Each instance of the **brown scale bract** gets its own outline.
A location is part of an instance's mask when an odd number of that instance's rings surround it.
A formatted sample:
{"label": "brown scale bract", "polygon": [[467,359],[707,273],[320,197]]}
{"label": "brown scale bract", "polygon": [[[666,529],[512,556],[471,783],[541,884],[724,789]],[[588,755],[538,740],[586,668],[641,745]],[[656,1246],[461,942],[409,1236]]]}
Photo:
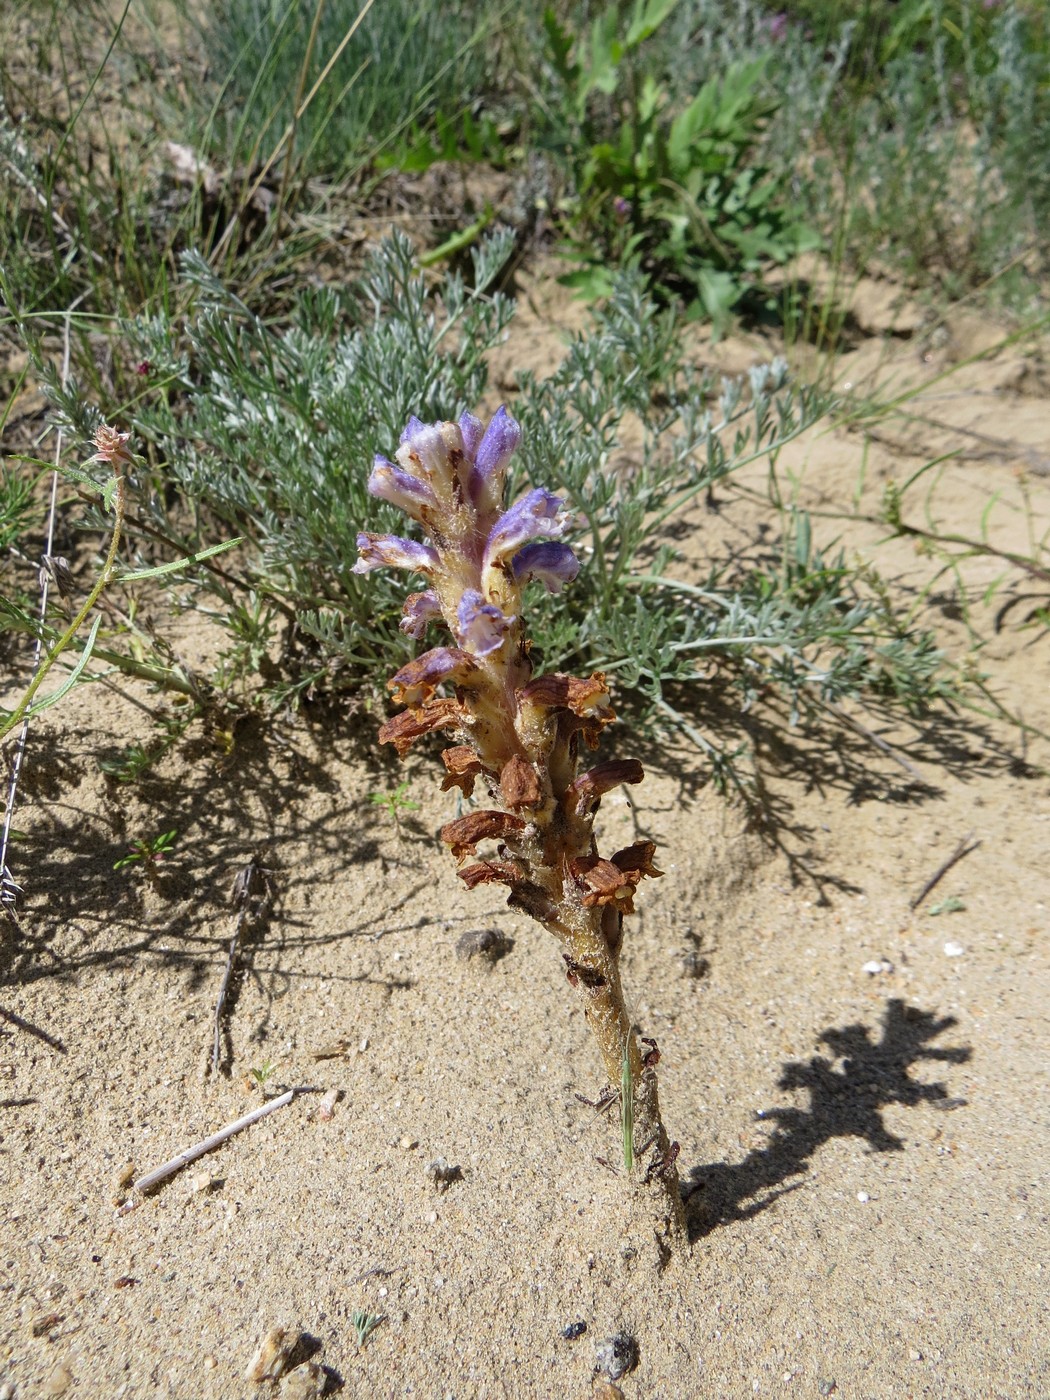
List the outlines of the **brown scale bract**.
{"label": "brown scale bract", "polygon": [[444,825],[440,831],[441,841],[450,846],[457,859],[469,854],[475,854],[477,843],[485,839],[502,838],[520,835],[525,829],[524,821],[513,814],[496,810],[485,810],[468,814]]}

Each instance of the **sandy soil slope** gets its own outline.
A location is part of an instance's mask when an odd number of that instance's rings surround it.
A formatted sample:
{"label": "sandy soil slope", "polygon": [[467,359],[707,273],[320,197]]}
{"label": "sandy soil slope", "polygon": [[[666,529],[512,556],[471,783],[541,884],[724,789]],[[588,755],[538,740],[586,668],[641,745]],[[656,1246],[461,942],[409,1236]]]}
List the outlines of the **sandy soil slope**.
{"label": "sandy soil slope", "polygon": [[[657,840],[666,877],[648,884],[628,936],[624,978],[638,1023],[662,1048],[662,1098],[689,1194],[691,1249],[661,1272],[617,1172],[617,1125],[575,1098],[600,1089],[598,1062],[547,935],[504,908],[494,886],[466,895],[434,833],[451,811],[426,757],[409,767],[417,810],[400,837],[367,795],[393,786],[392,768],[363,758],[359,737],[308,721],[242,733],[227,760],[203,743],[183,746],[132,791],[108,785],[95,759],[143,728],[131,701],[90,687],[35,727],[18,814],[22,928],[0,934],[0,1393],[10,1396],[232,1397],[333,1392],[364,1397],[589,1396],[603,1343],[621,1332],[635,1339],[638,1363],[617,1384],[630,1397],[1041,1397],[1050,1393],[1047,1299],[1050,803],[1046,744],[969,713],[888,734],[917,774],[865,743],[755,727],[751,734],[777,815],[778,847],[699,780],[696,754],[677,745],[646,751],[647,782],[602,811],[607,832]],[[1048,387],[1039,356],[1013,348],[938,380],[998,332],[960,321],[940,339],[884,334],[893,320],[877,308],[836,370],[841,380],[928,381],[919,424],[890,426],[869,446],[862,502],[931,457],[957,446],[934,497],[940,523],[971,534],[990,491],[1006,493],[990,527],[1004,548],[1025,546],[1021,485],[1046,528]],[[1025,625],[1037,588],[1006,581],[982,617],[991,639],[981,658],[997,690],[1032,725],[1050,730],[1047,632]],[[247,930],[216,1079],[207,1075],[214,1008],[233,928],[229,887],[255,853],[273,871],[273,908]],[[793,463],[809,506],[845,508],[858,486],[862,439],[845,427],[801,443]],[[304,1092],[121,1215],[127,1166],[144,1172],[287,1086]],[[514,364],[551,363],[556,292],[537,283],[494,373],[496,391],[511,393]],[[895,588],[918,592],[931,567],[907,542],[880,545],[878,529],[828,521],[826,535],[871,558]],[[130,837],[178,828],[177,852],[154,882],[113,866]],[[245,1375],[261,1337],[277,1325],[299,1338],[289,1377],[255,1386]],[[725,523],[694,517],[682,568],[700,567],[715,531],[755,529],[743,505]],[[497,928],[512,944],[496,963],[456,956],[462,933]],[[967,646],[947,581],[924,602],[953,648]],[[732,368],[748,364],[762,347],[739,341],[697,352]],[[912,899],[966,836],[971,848],[916,909]],[[350,1317],[359,1309],[384,1319],[360,1349]],[[966,577],[978,591],[1004,570],[973,559]],[[427,1167],[441,1157],[461,1171],[441,1193]],[[608,753],[638,751],[619,726],[608,733]],[[317,1114],[326,1089],[342,1094],[330,1119]],[[262,1091],[247,1072],[273,1065]],[[947,896],[965,907],[934,915]]]}

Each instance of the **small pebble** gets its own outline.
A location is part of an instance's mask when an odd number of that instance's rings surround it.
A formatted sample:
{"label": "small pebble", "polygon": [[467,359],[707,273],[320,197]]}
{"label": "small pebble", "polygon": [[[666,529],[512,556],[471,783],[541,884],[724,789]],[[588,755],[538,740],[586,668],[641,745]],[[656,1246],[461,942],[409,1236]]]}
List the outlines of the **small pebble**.
{"label": "small pebble", "polygon": [[427,1175],[432,1178],[436,1189],[439,1194],[443,1194],[452,1183],[462,1178],[462,1172],[460,1167],[450,1165],[443,1157],[439,1157],[429,1164],[426,1169]]}
{"label": "small pebble", "polygon": [[419,1140],[407,1134],[401,1136],[398,1142],[398,1146],[403,1150],[409,1151],[413,1150],[419,1146]]}
{"label": "small pebble", "polygon": [[73,1377],[68,1368],[61,1364],[56,1366],[44,1382],[42,1393],[46,1396],[60,1396],[66,1393],[73,1382]]}
{"label": "small pebble", "polygon": [[341,1096],[341,1091],[337,1089],[330,1089],[323,1096],[318,1106],[317,1117],[319,1121],[330,1121],[333,1116],[335,1107]]}
{"label": "small pebble", "polygon": [[867,1203],[870,1199],[869,1193],[865,1191],[858,1191],[856,1197],[859,1203]]}
{"label": "small pebble", "polygon": [[496,930],[489,928],[467,931],[461,935],[456,944],[456,955],[459,960],[468,962],[476,958],[493,965],[512,950],[513,942]]}
{"label": "small pebble", "polygon": [[567,1325],[561,1329],[561,1335],[566,1341],[575,1341],[587,1331],[587,1323],[581,1319]]}
{"label": "small pebble", "polygon": [[591,1393],[592,1400],[623,1400],[624,1392],[616,1385],[608,1381],[599,1381],[595,1385]]}
{"label": "small pebble", "polygon": [[191,1176],[187,1183],[187,1194],[191,1196],[207,1192],[218,1183],[209,1171],[202,1171]]}
{"label": "small pebble", "polygon": [[247,1369],[246,1378],[256,1384],[266,1380],[276,1380],[283,1374],[290,1354],[298,1339],[298,1335],[282,1327],[275,1327],[267,1331],[260,1342]]}
{"label": "small pebble", "polygon": [[823,1379],[818,1379],[817,1386],[818,1394],[822,1397],[826,1397],[832,1395],[837,1389],[837,1384],[835,1380],[831,1378]]}
{"label": "small pebble", "polygon": [[624,1331],[596,1345],[597,1370],[604,1371],[611,1381],[617,1381],[637,1366],[639,1358],[639,1349],[636,1340]]}
{"label": "small pebble", "polygon": [[315,1363],[309,1362],[290,1371],[281,1383],[278,1393],[280,1400],[319,1400],[323,1393],[326,1381],[325,1371]]}
{"label": "small pebble", "polygon": [[944,944],[944,952],[947,957],[959,957],[963,955],[965,951],[964,947],[956,941],[949,941]]}
{"label": "small pebble", "polygon": [[211,1355],[206,1355],[203,1360],[203,1365],[205,1369],[212,1370],[216,1369],[218,1364],[217,1359]]}
{"label": "small pebble", "polygon": [[871,960],[863,964],[861,970],[870,976],[891,974],[894,970],[894,966],[889,960],[882,958],[883,959]]}
{"label": "small pebble", "polygon": [[10,1381],[5,1381],[0,1384],[0,1400],[14,1400],[15,1392],[14,1383]]}
{"label": "small pebble", "polygon": [[923,1360],[923,1353],[918,1349],[914,1347],[910,1347],[908,1353],[909,1359],[914,1362],[918,1362]]}

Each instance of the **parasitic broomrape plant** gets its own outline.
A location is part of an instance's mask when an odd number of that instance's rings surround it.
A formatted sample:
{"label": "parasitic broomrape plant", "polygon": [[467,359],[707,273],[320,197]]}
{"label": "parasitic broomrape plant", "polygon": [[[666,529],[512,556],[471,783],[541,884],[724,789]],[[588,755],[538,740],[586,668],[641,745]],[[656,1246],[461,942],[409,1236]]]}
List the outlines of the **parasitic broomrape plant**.
{"label": "parasitic broomrape plant", "polygon": [[423,576],[427,586],[404,600],[401,630],[421,641],[430,622],[445,623],[455,644],[432,647],[398,671],[388,684],[402,710],[382,726],[379,737],[404,755],[417,738],[440,731],[452,742],[443,752],[445,790],[456,786],[469,798],[479,782],[489,804],[445,824],[440,835],[460,864],[459,875],[468,888],[495,881],[509,887],[509,903],[541,923],[559,941],[569,981],[580,995],[611,1086],[620,1084],[626,1165],[655,1196],[668,1244],[682,1237],[682,1212],[673,1145],[664,1129],[658,1103],[655,1044],[642,1051],[625,1007],[619,971],[624,916],[632,912],[636,888],[644,876],[656,876],[653,842],[641,841],[604,858],[598,853],[592,825],[603,795],[616,786],[641,782],[643,766],[635,759],[582,763],[614,716],[604,675],[534,674],[522,620],[522,589],[534,579],[555,593],[576,577],[580,564],[563,538],[573,520],[563,501],[543,488],[532,489],[508,508],[503,505],[507,467],[520,439],[520,427],[502,407],[487,426],[468,413],[455,422],[426,424],[411,418],[393,462],[378,455],[368,483],[370,494],[395,505],[421,526],[427,541],[361,532],[355,573],[396,566]]}

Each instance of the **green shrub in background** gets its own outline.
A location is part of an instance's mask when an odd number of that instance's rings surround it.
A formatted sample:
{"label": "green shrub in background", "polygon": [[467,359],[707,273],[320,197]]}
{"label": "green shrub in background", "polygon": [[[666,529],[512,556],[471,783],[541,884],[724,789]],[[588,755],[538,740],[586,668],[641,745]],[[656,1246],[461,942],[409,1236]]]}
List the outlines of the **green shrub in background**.
{"label": "green shrub in background", "polygon": [[[178,577],[171,599],[208,612],[224,640],[215,703],[279,703],[328,692],[358,699],[382,696],[389,669],[417,647],[398,630],[404,588],[380,574],[363,582],[353,571],[359,529],[396,530],[393,508],[368,496],[366,483],[373,453],[393,451],[407,417],[450,418],[478,405],[486,386],[485,357],[510,321],[513,303],[489,290],[511,249],[511,234],[492,235],[475,250],[473,288],[455,273],[434,289],[419,275],[408,240],[396,235],[377,251],[359,282],[346,290],[305,289],[289,328],[272,329],[224,289],[199,257],[185,259],[196,305],[182,328],[162,316],[129,325],[132,352],[147,359],[161,390],[135,412],[133,430],[156,464],[154,479],[138,481],[138,509],[128,511],[127,530],[144,547],[161,538],[174,553],[196,555],[218,538],[244,537],[241,551]],[[512,408],[524,431],[511,496],[542,479],[566,496],[579,518],[573,543],[583,567],[571,590],[533,600],[534,640],[545,668],[604,669],[636,704],[639,722],[681,725],[710,758],[720,781],[742,781],[733,753],[706,714],[713,684],[745,711],[761,696],[795,718],[829,714],[839,700],[853,696],[918,712],[951,690],[930,637],[900,621],[870,576],[816,547],[807,517],[770,498],[780,542],[749,557],[719,558],[705,545],[701,584],[676,580],[670,536],[714,491],[732,491],[735,473],[752,461],[776,461],[780,448],[827,412],[827,398],[790,384],[784,362],[754,369],[744,380],[718,380],[684,361],[675,314],[657,309],[636,278],[626,277],[587,332],[571,339],[563,363],[548,377],[523,374]],[[84,417],[75,395],[54,391],[69,421]],[[621,443],[640,429],[642,440],[628,458]]]}
{"label": "green shrub in background", "polygon": [[646,44],[662,27],[679,0],[637,0],[628,24],[614,4],[599,14],[588,30],[573,34],[548,7],[544,17],[552,69],[560,85],[560,112],[565,126],[549,138],[569,162],[580,203],[575,222],[575,243],[587,266],[565,280],[592,296],[609,294],[609,265],[639,268],[653,287],[683,294],[712,320],[717,332],[725,328],[730,312],[746,297],[761,293],[763,268],[782,263],[819,240],[789,208],[784,174],[777,175],[758,153],[763,133],[780,106],[764,76],[770,54],[735,63],[708,79],[678,110],[646,62]]}

